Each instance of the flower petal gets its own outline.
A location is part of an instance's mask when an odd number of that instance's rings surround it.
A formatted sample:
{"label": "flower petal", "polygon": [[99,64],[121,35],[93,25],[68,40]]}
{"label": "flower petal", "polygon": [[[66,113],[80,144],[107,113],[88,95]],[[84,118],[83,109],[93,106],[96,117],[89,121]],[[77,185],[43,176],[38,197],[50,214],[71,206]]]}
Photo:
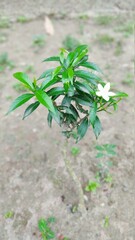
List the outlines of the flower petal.
{"label": "flower petal", "polygon": [[98,92],[97,90],[96,95],[100,97],[101,95],[102,97],[102,94],[99,90]]}
{"label": "flower petal", "polygon": [[104,88],[103,87],[101,84],[98,84],[98,87],[99,91],[103,91]]}
{"label": "flower petal", "polygon": [[109,101],[109,97],[108,94],[104,94],[102,95],[103,99],[106,99],[104,100]]}
{"label": "flower petal", "polygon": [[105,85],[104,89],[105,91],[109,91],[110,89],[110,82],[109,82]]}

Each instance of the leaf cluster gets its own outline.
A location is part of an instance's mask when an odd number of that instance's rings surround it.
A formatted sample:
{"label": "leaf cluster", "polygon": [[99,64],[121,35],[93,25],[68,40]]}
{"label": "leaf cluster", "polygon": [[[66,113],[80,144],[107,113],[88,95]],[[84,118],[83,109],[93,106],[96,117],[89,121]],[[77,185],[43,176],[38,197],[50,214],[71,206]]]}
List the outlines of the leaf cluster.
{"label": "leaf cluster", "polygon": [[39,230],[41,233],[42,239],[45,240],[53,239],[55,238],[55,234],[51,229],[49,225],[51,223],[55,222],[55,218],[51,217],[51,218],[46,219],[48,220],[42,219],[41,218],[38,222],[38,226]]}
{"label": "leaf cluster", "polygon": [[102,111],[106,111],[109,107],[113,106],[114,110],[118,109],[117,108],[117,104],[122,98],[127,96],[127,94],[119,92],[107,102],[102,98],[97,96],[96,94],[98,83],[102,84],[104,87],[105,83],[101,78],[102,72],[98,65],[88,60],[88,49],[87,45],[80,45],[70,52],[65,49],[60,49],[60,55],[50,57],[43,60],[44,63],[50,62],[54,61],[58,63],[58,66],[47,70],[42,73],[39,78],[31,80],[27,74],[22,72],[18,72],[13,75],[20,82],[27,88],[29,92],[22,95],[17,98],[11,105],[8,112],[12,111],[19,107],[28,101],[35,98],[35,101],[30,104],[26,109],[24,113],[23,120],[39,107],[40,104],[47,108],[48,112],[47,120],[50,127],[52,126],[52,121],[55,120],[59,125],[62,129],[63,134],[68,138],[71,137],[75,138],[77,142],[82,139],[85,135],[89,127],[91,126],[97,139],[102,129],[101,124],[99,117],[98,112]]}

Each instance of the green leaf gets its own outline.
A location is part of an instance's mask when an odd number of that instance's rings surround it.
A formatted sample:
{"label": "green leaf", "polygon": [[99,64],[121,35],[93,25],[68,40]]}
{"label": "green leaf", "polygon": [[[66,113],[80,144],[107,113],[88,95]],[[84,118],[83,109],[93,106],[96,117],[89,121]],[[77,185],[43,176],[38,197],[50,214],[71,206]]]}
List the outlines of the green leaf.
{"label": "green leaf", "polygon": [[88,50],[87,48],[83,50],[79,53],[79,55],[73,62],[73,66],[77,65],[86,54],[87,54]]}
{"label": "green leaf", "polygon": [[78,95],[75,95],[71,98],[79,104],[86,106],[92,106],[93,102],[93,99],[88,96],[89,95],[83,94],[83,99],[81,94],[76,94]]}
{"label": "green leaf", "polygon": [[17,72],[12,75],[18,80],[24,84],[33,91],[34,91],[34,87],[32,82],[26,73],[21,72]]}
{"label": "green leaf", "polygon": [[68,70],[67,71],[69,80],[73,86],[73,80],[74,72],[72,68],[68,68]]}
{"label": "green leaf", "polygon": [[72,97],[74,94],[74,87],[75,86],[71,85],[69,86],[68,87],[68,93],[67,93],[69,97]]}
{"label": "green leaf", "polygon": [[96,117],[93,129],[94,133],[96,137],[96,139],[97,139],[101,132],[102,128],[101,123],[97,115]]}
{"label": "green leaf", "polygon": [[82,70],[78,70],[74,72],[75,75],[80,78],[84,79],[90,83],[96,86],[97,86],[97,82],[95,81],[101,81],[101,79],[97,76],[94,74],[87,71]]}
{"label": "green leaf", "polygon": [[102,73],[102,70],[98,67],[99,66],[94,63],[90,62],[82,62],[84,63],[80,63],[79,66],[81,66],[92,69],[92,70]]}
{"label": "green leaf", "polygon": [[88,94],[92,93],[93,95],[94,92],[92,88],[87,84],[79,82],[80,81],[75,81],[74,85],[76,89],[80,91]]}
{"label": "green leaf", "polygon": [[73,59],[74,61],[75,53],[74,52],[70,52],[67,57],[66,62],[67,69],[70,65],[72,65]]}
{"label": "green leaf", "polygon": [[78,137],[77,141],[81,140],[85,135],[87,131],[89,126],[88,119],[89,118],[84,118],[81,123],[77,128]]}
{"label": "green leaf", "polygon": [[29,105],[26,109],[24,113],[23,118],[24,119],[30,115],[35,109],[36,111],[36,109],[40,104],[37,100],[36,102]]}
{"label": "green leaf", "polygon": [[104,157],[104,154],[102,152],[98,152],[100,153],[97,153],[96,158],[100,158]]}
{"label": "green leaf", "polygon": [[37,90],[35,93],[35,95],[40,103],[43,105],[49,110],[55,114],[56,114],[56,113],[53,103],[51,99],[45,92],[41,90]]}
{"label": "green leaf", "polygon": [[63,87],[55,87],[53,88],[48,91],[47,92],[48,96],[62,95],[63,95],[65,91]]}
{"label": "green leaf", "polygon": [[52,122],[53,116],[52,118],[52,113],[49,111],[47,118],[48,124],[50,128],[52,126]]}
{"label": "green leaf", "polygon": [[76,119],[80,116],[79,115],[78,112],[75,107],[74,107],[71,103],[70,108],[74,115]]}
{"label": "green leaf", "polygon": [[75,54],[76,52],[76,56],[79,56],[81,53],[83,51],[89,48],[88,47],[87,45],[79,45],[74,51]]}
{"label": "green leaf", "polygon": [[61,78],[57,77],[52,78],[52,76],[48,76],[42,83],[41,85],[41,89],[44,90],[54,84],[60,81],[60,79]]}
{"label": "green leaf", "polygon": [[90,118],[90,122],[92,125],[93,126],[94,126],[96,118],[97,108],[97,104],[98,103],[94,102],[90,110],[90,116],[89,114]]}
{"label": "green leaf", "polygon": [[50,61],[60,61],[60,60],[59,56],[54,56],[47,58],[43,60],[43,62]]}
{"label": "green leaf", "polygon": [[39,80],[49,76],[52,76],[52,72],[53,72],[55,68],[51,68],[53,69],[49,69],[43,72],[41,75],[37,80]]}
{"label": "green leaf", "polygon": [[62,101],[62,106],[66,106],[69,107],[72,99],[69,97],[65,95],[65,96]]}
{"label": "green leaf", "polygon": [[40,232],[44,232],[45,231],[47,226],[47,222],[43,219],[40,219],[38,222],[38,227],[40,231]]}
{"label": "green leaf", "polygon": [[113,98],[118,97],[122,98],[125,97],[129,97],[127,96],[129,95],[124,92],[118,92],[114,95],[116,96],[113,96]]}
{"label": "green leaf", "polygon": [[62,67],[63,66],[59,66],[55,68],[53,72],[52,77],[55,77],[57,75],[59,75],[57,74],[61,71]]}
{"label": "green leaf", "polygon": [[29,100],[35,95],[30,93],[25,93],[27,94],[24,94],[15,99],[9,108],[9,109],[7,113],[8,114],[14,110],[22,105]]}

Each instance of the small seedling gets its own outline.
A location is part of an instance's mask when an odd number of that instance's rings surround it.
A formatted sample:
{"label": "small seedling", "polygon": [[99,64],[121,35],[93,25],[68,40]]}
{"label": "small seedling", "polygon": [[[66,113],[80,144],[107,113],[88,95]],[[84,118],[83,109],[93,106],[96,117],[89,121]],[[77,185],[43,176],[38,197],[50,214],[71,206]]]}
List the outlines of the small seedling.
{"label": "small seedling", "polygon": [[106,228],[108,228],[110,224],[110,220],[108,216],[105,216],[104,221],[103,227],[104,226]]}
{"label": "small seedling", "polygon": [[13,69],[15,66],[14,62],[10,60],[9,61],[8,54],[9,53],[4,52],[6,53],[2,53],[0,56],[0,72],[3,72],[6,68]]}
{"label": "small seedling", "polygon": [[67,35],[63,41],[63,47],[67,49],[69,51],[73,51],[76,47],[80,45],[80,42],[75,38],[69,35]]}
{"label": "small seedling", "polygon": [[43,47],[44,47],[45,43],[45,35],[41,34],[39,35],[37,35],[33,36],[33,46],[36,47],[40,47],[38,48]]}
{"label": "small seedling", "polygon": [[21,83],[16,83],[13,85],[13,89],[14,89],[19,93],[27,92],[27,88]]}
{"label": "small seedling", "polygon": [[113,16],[109,16],[101,15],[102,16],[98,16],[95,18],[95,22],[99,25],[101,25],[106,26],[111,24],[114,18]]}
{"label": "small seedling", "polygon": [[122,82],[123,84],[128,85],[129,85],[129,86],[133,84],[133,81],[134,77],[132,73],[127,73],[126,77],[125,78]]}
{"label": "small seedling", "polygon": [[29,22],[31,20],[29,19],[25,16],[20,16],[17,18],[17,22],[22,23],[22,24],[25,23]]}
{"label": "small seedling", "polygon": [[9,211],[4,214],[5,219],[12,219],[14,216],[14,212],[13,211]]}
{"label": "small seedling", "polygon": [[100,186],[99,182],[93,181],[89,181],[88,185],[85,187],[85,191],[90,192],[96,192],[97,188],[101,187]]}
{"label": "small seedling", "polygon": [[0,20],[0,28],[9,28],[10,27],[10,23],[9,19],[5,17],[1,17]]}
{"label": "small seedling", "polygon": [[40,219],[38,222],[38,226],[39,230],[41,233],[42,239],[45,240],[53,239],[55,238],[55,234],[52,230],[49,225],[50,223],[54,223],[55,222],[55,218],[53,217],[48,218],[47,220],[43,219]]}
{"label": "small seedling", "polygon": [[113,43],[114,42],[114,38],[111,36],[107,34],[100,34],[102,35],[97,35],[97,39],[96,40],[99,44],[103,45],[107,45]]}
{"label": "small seedling", "polygon": [[95,178],[99,180],[100,181],[102,181],[107,183],[111,183],[113,179],[111,174],[110,173],[110,169],[113,165],[112,161],[106,160],[106,158],[115,156],[116,154],[116,149],[115,151],[116,145],[112,144],[104,144],[102,145],[98,145],[97,144],[96,149],[98,152],[96,156],[96,158],[101,158],[99,159],[103,158],[103,160],[99,162],[97,166],[99,170],[100,171],[97,171]]}
{"label": "small seedling", "polygon": [[78,147],[72,147],[71,150],[72,155],[75,157],[80,153],[80,148]]}
{"label": "small seedling", "polygon": [[101,145],[98,145],[95,147],[98,152],[96,156],[96,158],[109,157],[116,156],[116,145],[114,144],[105,144]]}

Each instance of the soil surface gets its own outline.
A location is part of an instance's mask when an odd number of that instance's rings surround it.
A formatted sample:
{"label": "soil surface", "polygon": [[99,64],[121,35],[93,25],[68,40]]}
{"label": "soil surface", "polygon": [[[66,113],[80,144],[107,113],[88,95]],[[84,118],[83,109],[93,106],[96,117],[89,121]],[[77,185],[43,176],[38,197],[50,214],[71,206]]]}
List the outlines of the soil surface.
{"label": "soil surface", "polygon": [[[6,36],[6,40],[0,43],[0,55],[4,52],[8,53],[9,60],[14,61],[16,67],[12,70],[8,67],[0,73],[0,145],[1,149],[0,154],[0,240],[36,240],[41,238],[37,225],[39,219],[55,216],[57,221],[51,226],[57,236],[61,234],[68,237],[71,240],[135,240],[135,201],[134,146],[135,137],[134,118],[134,101],[135,97],[134,80],[134,37],[132,31],[127,35],[127,30],[121,30],[124,24],[135,21],[134,15],[119,14],[114,15],[109,24],[103,24],[92,15],[81,17],[69,18],[63,15],[63,19],[51,17],[54,27],[55,32],[54,36],[45,36],[45,44],[42,48],[33,46],[33,35],[45,34],[44,23],[44,19],[42,16],[25,23],[15,22],[11,23],[9,28],[5,29],[0,29],[0,32]],[[64,39],[69,34],[76,38],[82,43],[88,44],[90,51],[90,61],[96,62],[103,70],[105,79],[113,83],[116,88],[129,94],[129,97],[120,103],[118,111],[111,115],[106,113],[101,114],[103,130],[97,142],[91,130],[88,131],[87,136],[77,145],[80,149],[80,153],[75,160],[69,153],[75,171],[84,188],[89,180],[94,181],[99,161],[96,157],[96,153],[95,146],[103,144],[116,144],[117,148],[117,155],[109,160],[113,161],[113,165],[110,171],[113,177],[112,184],[102,183],[100,188],[94,193],[85,193],[87,212],[86,216],[81,216],[78,212],[72,213],[71,208],[73,205],[78,203],[78,196],[74,184],[65,169],[62,152],[64,145],[64,137],[61,135],[59,127],[54,123],[52,129],[49,128],[46,121],[47,113],[44,107],[40,107],[27,119],[23,121],[21,119],[25,107],[21,107],[8,116],[5,115],[12,100],[20,94],[13,86],[17,82],[11,75],[17,71],[24,71],[30,65],[34,66],[28,70],[35,73],[29,72],[30,77],[38,76],[46,69],[54,64],[46,63],[40,63],[43,59],[52,55],[57,55]],[[101,42],[101,35],[108,34],[114,40]],[[15,214],[10,218],[6,217],[6,214],[11,211]],[[105,219],[109,217],[109,223],[105,227]],[[4,5],[8,1],[4,1],[0,3]],[[70,145],[75,146],[73,142]]]}

